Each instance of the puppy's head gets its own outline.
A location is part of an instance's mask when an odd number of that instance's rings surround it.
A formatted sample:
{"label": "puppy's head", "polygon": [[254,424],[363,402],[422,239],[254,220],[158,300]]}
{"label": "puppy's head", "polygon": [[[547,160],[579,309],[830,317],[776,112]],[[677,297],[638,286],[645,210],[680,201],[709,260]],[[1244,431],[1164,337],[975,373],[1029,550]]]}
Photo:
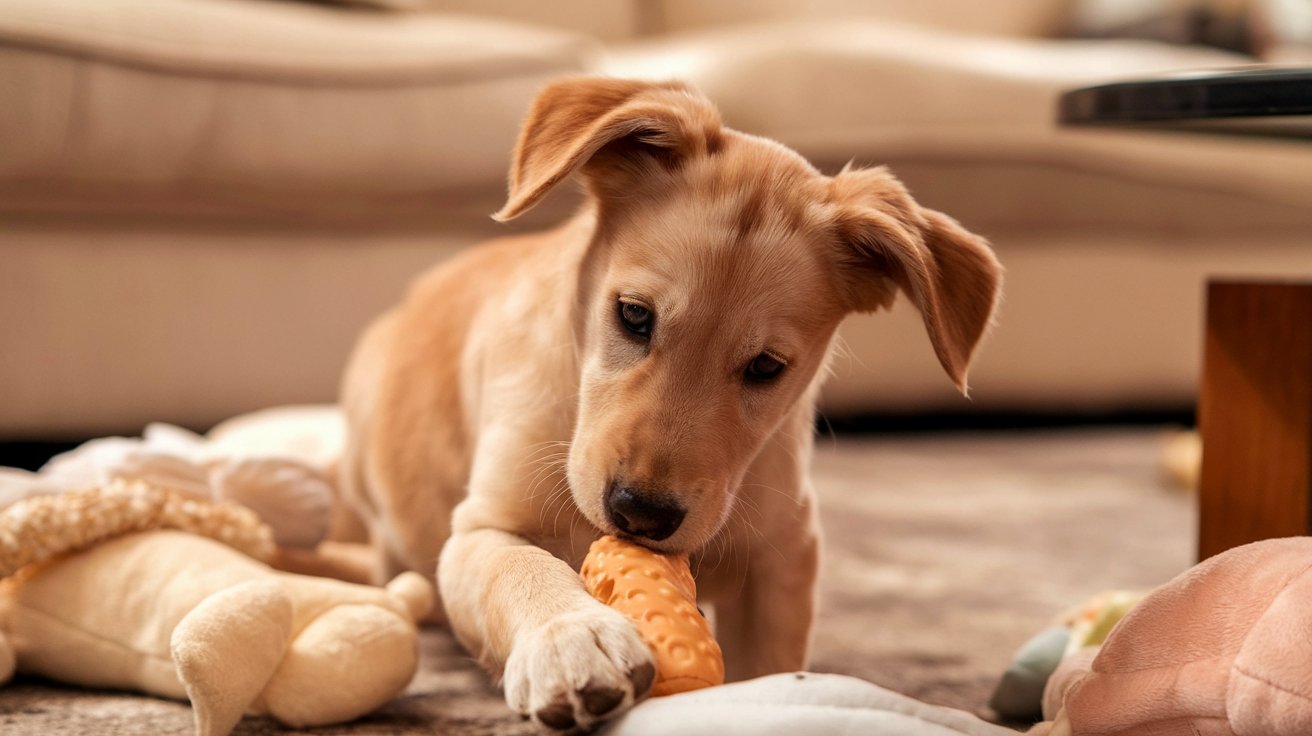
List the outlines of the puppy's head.
{"label": "puppy's head", "polygon": [[845,314],[887,307],[899,289],[919,308],[940,363],[963,392],[971,354],[992,316],[1001,272],[987,244],[944,215],[918,206],[896,179],[881,167],[823,176],[795,153],[774,142],[725,129],[711,104],[681,84],[586,78],[558,82],[541,91],[525,123],[512,165],[509,201],[495,217],[508,220],[528,209],[573,171],[582,171],[596,211],[597,229],[580,270],[576,335],[582,357],[579,409],[568,464],[568,479],[577,505],[597,527],[666,551],[689,551],[704,545],[724,523],[750,463],[796,408],[812,396],[835,329]]}

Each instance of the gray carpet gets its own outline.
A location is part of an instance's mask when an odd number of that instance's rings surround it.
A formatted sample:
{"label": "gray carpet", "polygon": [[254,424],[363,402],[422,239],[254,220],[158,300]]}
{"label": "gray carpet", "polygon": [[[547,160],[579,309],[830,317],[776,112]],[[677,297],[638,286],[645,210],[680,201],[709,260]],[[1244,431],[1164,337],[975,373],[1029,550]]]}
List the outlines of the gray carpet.
{"label": "gray carpet", "polygon": [[[1140,429],[831,440],[820,441],[813,475],[820,494],[826,537],[821,613],[811,669],[857,676],[920,699],[989,716],[986,705],[991,688],[1015,647],[1062,610],[1108,587],[1149,587],[1164,582],[1192,563],[1195,520],[1193,498],[1162,486],[1157,477],[1161,432]],[[364,720],[306,732],[317,734],[517,734],[530,732],[443,630],[424,632],[422,670],[404,696]],[[191,716],[187,705],[124,694],[88,692],[21,678],[0,691],[0,734],[155,735],[191,733]],[[242,735],[289,733],[270,720],[247,718],[234,733]]]}

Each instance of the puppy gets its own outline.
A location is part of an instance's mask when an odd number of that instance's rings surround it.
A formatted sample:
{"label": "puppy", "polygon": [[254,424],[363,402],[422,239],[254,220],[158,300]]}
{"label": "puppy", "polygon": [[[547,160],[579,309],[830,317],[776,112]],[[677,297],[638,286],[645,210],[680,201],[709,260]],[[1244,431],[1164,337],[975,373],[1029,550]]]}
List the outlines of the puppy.
{"label": "puppy", "polygon": [[502,684],[510,707],[550,730],[584,729],[621,711],[645,694],[653,675],[650,653],[626,619],[587,595],[576,571],[590,543],[601,533],[624,535],[660,552],[692,553],[702,597],[711,604],[730,680],[804,668],[813,616],[818,550],[815,502],[807,476],[816,396],[839,322],[848,314],[888,307],[899,289],[919,308],[940,363],[963,391],[968,364],[999,297],[1000,268],[986,243],[943,214],[920,207],[886,169],[847,170],[830,178],[778,143],[725,128],[712,104],[682,84],[579,77],[546,86],[531,107],[513,157],[508,200],[495,219],[515,219],[576,171],[586,184],[587,202],[573,219],[551,232],[499,240],[462,253],[421,278],[402,303],[367,329],[348,368],[343,394],[350,429],[342,482],[385,559],[379,580],[405,569],[436,574],[446,615],[457,637]]}

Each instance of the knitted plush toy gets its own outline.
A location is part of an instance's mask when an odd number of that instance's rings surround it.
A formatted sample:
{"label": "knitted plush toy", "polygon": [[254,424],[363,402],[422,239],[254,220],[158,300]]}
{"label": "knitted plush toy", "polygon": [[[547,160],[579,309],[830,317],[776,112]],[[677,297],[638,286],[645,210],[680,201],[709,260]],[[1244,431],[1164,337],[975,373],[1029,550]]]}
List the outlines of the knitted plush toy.
{"label": "knitted plush toy", "polygon": [[417,632],[414,622],[434,605],[433,585],[417,574],[404,572],[383,589],[277,572],[262,562],[274,553],[272,533],[251,511],[232,503],[199,501],[137,481],[115,481],[104,487],[28,498],[0,511],[0,631],[0,684],[17,670],[85,686],[136,690],[160,696],[191,699],[199,736],[222,736],[230,732],[244,713],[267,714],[290,726],[323,725],[357,718],[395,697],[411,680],[417,665]]}

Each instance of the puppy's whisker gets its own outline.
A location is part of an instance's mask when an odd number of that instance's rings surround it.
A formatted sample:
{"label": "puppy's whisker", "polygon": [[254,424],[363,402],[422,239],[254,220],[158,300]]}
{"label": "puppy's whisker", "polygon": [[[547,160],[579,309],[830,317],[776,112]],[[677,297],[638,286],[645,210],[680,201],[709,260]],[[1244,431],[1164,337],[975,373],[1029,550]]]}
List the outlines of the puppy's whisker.
{"label": "puppy's whisker", "polygon": [[[734,592],[734,597],[740,597],[746,585],[747,574],[751,559],[750,555],[745,550],[740,563],[738,556],[738,551],[733,534],[726,534],[721,544],[727,548],[727,554],[722,552],[721,558],[714,569],[718,570],[721,564],[725,564],[736,582],[737,587]],[[744,527],[752,531],[756,531],[754,527],[744,515],[742,509],[735,506],[731,511],[731,519],[740,521]]]}
{"label": "puppy's whisker", "polygon": [[732,533],[725,536],[725,541],[726,551],[724,557],[724,562],[731,570],[737,568],[737,557],[738,549],[736,543],[735,537]]}
{"label": "puppy's whisker", "polygon": [[[769,537],[760,531],[747,514],[746,511],[735,506],[734,510],[747,530],[781,559],[786,561],[786,557],[773,542]],[[759,518],[762,514],[756,500],[747,495],[740,495],[740,498]],[[753,487],[758,487],[775,492],[791,500],[792,497],[776,488],[763,484],[747,484]]]}
{"label": "puppy's whisker", "polygon": [[568,447],[570,443],[568,441],[560,440],[548,440],[527,445],[524,449],[527,451],[535,451],[544,447]]}
{"label": "puppy's whisker", "polygon": [[[832,342],[835,358],[844,360],[850,368],[852,362],[856,364],[859,370],[864,371],[868,371],[869,367],[849,346],[847,342],[841,334],[837,334]],[[829,376],[834,375],[836,371],[832,364],[836,361],[826,361],[825,368]]]}
{"label": "puppy's whisker", "polygon": [[531,474],[528,479],[527,485],[531,487],[535,485],[546,475],[553,472],[560,471],[565,466],[566,458],[560,457],[545,458],[534,463]]}
{"label": "puppy's whisker", "polygon": [[567,460],[567,453],[557,453],[540,461],[532,482],[527,489],[526,500],[534,500],[540,495],[538,489],[548,478],[555,477],[551,487],[545,491],[547,498],[541,505],[539,511],[539,526],[545,521],[545,514],[561,490],[562,485],[568,487],[564,470]]}
{"label": "puppy's whisker", "polygon": [[556,509],[552,524],[552,536],[556,536],[558,528],[559,516],[566,507],[570,505],[569,500],[565,497],[569,495],[570,488],[567,480],[563,475],[553,488],[546,503],[544,504],[542,514],[545,515],[546,509],[554,505]]}
{"label": "puppy's whisker", "polygon": [[533,464],[549,458],[556,458],[568,455],[568,445],[563,443],[553,443],[539,446],[532,450],[524,460],[524,464]]}
{"label": "puppy's whisker", "polygon": [[582,515],[582,514],[578,512],[577,507],[571,508],[569,532],[569,549],[575,549],[576,539],[576,526]]}
{"label": "puppy's whisker", "polygon": [[821,411],[817,411],[816,416],[823,425],[823,430],[816,428],[821,437],[827,440],[832,450],[837,447],[837,435],[830,421],[825,413]]}
{"label": "puppy's whisker", "polygon": [[544,474],[551,471],[560,469],[564,464],[566,457],[548,457],[539,460],[534,463],[531,480],[536,480]]}
{"label": "puppy's whisker", "polygon": [[552,456],[553,454],[568,453],[569,443],[564,441],[549,441],[532,445],[526,448],[528,454],[524,463],[532,463],[541,459],[545,456]]}
{"label": "puppy's whisker", "polygon": [[553,459],[540,461],[540,465],[535,472],[528,486],[526,494],[526,499],[531,500],[537,497],[537,488],[549,477],[553,474],[563,477],[563,471],[565,464],[565,458],[551,458]]}
{"label": "puppy's whisker", "polygon": [[[795,503],[799,500],[796,495],[790,494],[773,486],[760,483],[744,483],[739,488],[760,488],[775,493],[790,502]],[[755,499],[743,494],[741,498],[747,499],[750,503],[755,504]]]}

